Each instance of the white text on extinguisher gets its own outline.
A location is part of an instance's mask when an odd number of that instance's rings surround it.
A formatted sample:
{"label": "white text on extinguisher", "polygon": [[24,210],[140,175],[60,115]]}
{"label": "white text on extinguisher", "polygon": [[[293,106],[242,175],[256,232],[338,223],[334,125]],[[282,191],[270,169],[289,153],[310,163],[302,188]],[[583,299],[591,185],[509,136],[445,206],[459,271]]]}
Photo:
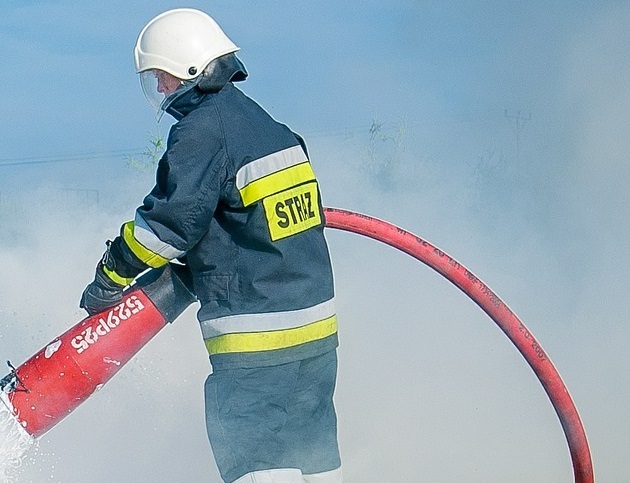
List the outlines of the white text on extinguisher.
{"label": "white text on extinguisher", "polygon": [[71,344],[77,351],[80,354],[98,341],[99,337],[107,335],[110,331],[114,329],[123,321],[125,321],[145,308],[144,304],[134,295],[132,295],[122,303],[109,310],[106,315],[99,317],[97,322],[89,326],[78,335],[72,339]]}

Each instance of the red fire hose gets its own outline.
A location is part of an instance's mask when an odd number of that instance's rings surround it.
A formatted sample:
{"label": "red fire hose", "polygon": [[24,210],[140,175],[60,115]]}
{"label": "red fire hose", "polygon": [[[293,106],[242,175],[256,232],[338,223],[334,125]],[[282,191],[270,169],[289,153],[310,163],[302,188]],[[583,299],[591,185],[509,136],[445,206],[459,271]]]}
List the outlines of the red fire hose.
{"label": "red fire hose", "polygon": [[567,440],[573,464],[575,483],[594,483],[594,477],[590,452],[585,432],[576,408],[568,391],[555,367],[532,333],[493,291],[463,265],[435,246],[415,235],[389,223],[362,214],[335,208],[325,208],[326,226],[363,235],[398,249],[415,258],[432,268],[459,288],[488,314],[519,350],[531,367],[543,386],[559,418]]}

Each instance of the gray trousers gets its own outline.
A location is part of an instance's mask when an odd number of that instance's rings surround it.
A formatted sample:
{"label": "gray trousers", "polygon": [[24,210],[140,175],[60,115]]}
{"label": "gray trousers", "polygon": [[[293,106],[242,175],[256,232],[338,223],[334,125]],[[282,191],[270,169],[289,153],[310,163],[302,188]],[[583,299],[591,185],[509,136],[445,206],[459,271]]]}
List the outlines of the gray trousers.
{"label": "gray trousers", "polygon": [[206,422],[209,439],[218,468],[224,481],[230,483],[248,474],[282,469],[279,474],[289,469],[299,470],[303,475],[341,474],[336,417],[333,401],[337,370],[337,356],[334,350],[316,357],[276,366],[242,369],[226,369],[215,371],[207,378],[205,386]]}

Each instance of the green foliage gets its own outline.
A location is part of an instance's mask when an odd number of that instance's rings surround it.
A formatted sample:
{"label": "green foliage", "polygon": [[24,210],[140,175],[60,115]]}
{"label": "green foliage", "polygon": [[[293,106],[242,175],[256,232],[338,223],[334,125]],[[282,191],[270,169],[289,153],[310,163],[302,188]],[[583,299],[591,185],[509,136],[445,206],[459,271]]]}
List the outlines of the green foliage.
{"label": "green foliage", "polygon": [[367,148],[367,156],[363,163],[363,168],[370,176],[376,185],[382,190],[387,191],[394,189],[398,181],[401,159],[405,150],[404,143],[407,132],[405,124],[389,125],[374,119],[369,129],[369,138]]}
{"label": "green foliage", "polygon": [[127,165],[133,170],[140,173],[148,171],[153,171],[165,150],[165,142],[157,127],[155,133],[148,133],[148,143],[144,150],[141,153],[125,156]]}

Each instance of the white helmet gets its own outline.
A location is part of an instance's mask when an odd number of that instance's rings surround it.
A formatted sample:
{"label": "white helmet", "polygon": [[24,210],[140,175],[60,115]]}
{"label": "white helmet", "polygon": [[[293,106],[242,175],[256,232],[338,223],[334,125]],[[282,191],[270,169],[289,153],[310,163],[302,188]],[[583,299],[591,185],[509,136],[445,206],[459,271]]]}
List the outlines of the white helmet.
{"label": "white helmet", "polygon": [[152,69],[160,69],[182,80],[189,80],[198,76],[211,61],[226,54],[240,50],[225,34],[215,21],[209,16],[203,12],[195,9],[182,8],[167,11],[157,16],[146,25],[139,35],[134,51],[136,72],[140,73]]}
{"label": "white helmet", "polygon": [[164,96],[157,91],[157,83],[154,70],[161,70],[181,80],[184,87],[190,88],[210,62],[224,55],[240,50],[225,34],[215,21],[205,13],[195,9],[181,8],[167,11],[152,19],[140,32],[134,51],[136,72],[140,74],[140,81],[147,100],[158,111],[158,119],[173,99],[173,95]]}

